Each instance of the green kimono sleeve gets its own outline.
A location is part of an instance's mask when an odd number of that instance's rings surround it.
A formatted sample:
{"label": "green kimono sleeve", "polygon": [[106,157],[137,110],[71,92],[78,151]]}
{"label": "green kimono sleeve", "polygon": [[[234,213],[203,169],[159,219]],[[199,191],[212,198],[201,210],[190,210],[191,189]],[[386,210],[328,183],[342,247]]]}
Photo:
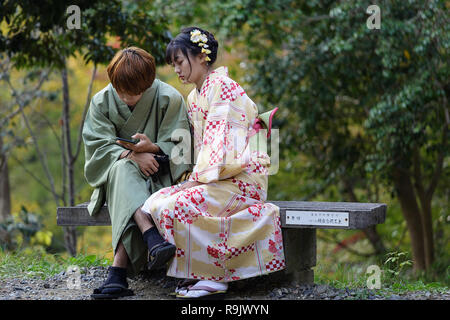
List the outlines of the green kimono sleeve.
{"label": "green kimono sleeve", "polygon": [[100,187],[107,182],[109,170],[118,159],[120,155],[125,149],[115,143],[116,129],[114,125],[108,117],[102,112],[100,103],[93,99],[88,110],[82,133],[85,149],[85,161],[84,172],[87,182],[94,188]]}

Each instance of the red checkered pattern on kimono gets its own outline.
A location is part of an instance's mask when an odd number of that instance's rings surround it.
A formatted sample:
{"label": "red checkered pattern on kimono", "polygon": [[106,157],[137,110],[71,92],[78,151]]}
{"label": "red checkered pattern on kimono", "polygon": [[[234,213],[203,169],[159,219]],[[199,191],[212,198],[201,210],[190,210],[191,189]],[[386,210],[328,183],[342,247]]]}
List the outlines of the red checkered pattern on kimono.
{"label": "red checkered pattern on kimono", "polygon": [[236,84],[236,92],[241,96],[242,96],[246,93],[245,92],[241,86],[237,83]]}
{"label": "red checkered pattern on kimono", "polygon": [[277,225],[280,230],[281,228],[281,217],[279,214],[277,217]]}
{"label": "red checkered pattern on kimono", "polygon": [[203,144],[211,144],[217,137],[221,137],[225,128],[225,120],[211,120],[213,121],[208,121],[205,130],[204,135]]}
{"label": "red checkered pattern on kimono", "polygon": [[187,223],[191,223],[197,218],[197,214],[191,211],[192,212],[186,212],[184,208],[183,209],[183,205],[186,205],[181,201],[177,200],[175,206],[174,214],[174,218],[178,220],[180,222],[185,224]]}
{"label": "red checkered pattern on kimono", "polygon": [[185,250],[180,248],[177,248],[176,253],[177,258],[184,257],[185,255]]}
{"label": "red checkered pattern on kimono", "polygon": [[221,129],[225,121],[226,120],[215,120],[211,121],[208,121],[207,125],[205,130],[210,130]]}
{"label": "red checkered pattern on kimono", "polygon": [[224,277],[214,277],[216,276],[208,277],[209,278],[202,276],[196,275],[193,273],[191,273],[191,277],[195,278],[193,279],[205,280],[216,281],[220,281],[224,279]]}
{"label": "red checkered pattern on kimono", "polygon": [[191,104],[191,106],[188,110],[188,112],[192,112],[191,113],[196,111],[198,107],[197,106],[193,101]]}
{"label": "red checkered pattern on kimono", "polygon": [[266,168],[263,166],[258,162],[253,162],[248,166],[251,167],[252,165],[253,164],[255,168],[251,171],[254,173],[264,173],[266,172]]}
{"label": "red checkered pattern on kimono", "polygon": [[241,254],[250,251],[254,251],[255,249],[255,245],[253,242],[253,244],[243,247],[240,248],[240,249],[233,247],[232,247],[228,249],[230,253],[231,257],[240,255]]}
{"label": "red checkered pattern on kimono", "polygon": [[193,273],[191,273],[191,276],[195,279],[205,280],[207,278],[205,277],[196,275]]}
{"label": "red checkered pattern on kimono", "polygon": [[204,97],[206,97],[207,92],[211,84],[210,77],[208,76],[205,80],[205,82],[201,90],[200,95]]}
{"label": "red checkered pattern on kimono", "polygon": [[266,270],[271,271],[275,271],[280,269],[284,267],[285,265],[285,260],[272,259],[269,263],[266,264]]}
{"label": "red checkered pattern on kimono", "polygon": [[241,181],[242,180],[233,179],[232,182],[234,183],[238,183],[238,186],[240,190],[241,191],[243,196],[246,196],[247,194],[247,187],[251,186],[249,185],[251,184]]}
{"label": "red checkered pattern on kimono", "polygon": [[212,151],[209,163],[210,165],[214,165],[218,163],[222,163],[223,159],[223,143],[220,143],[217,147],[217,149]]}
{"label": "red checkered pattern on kimono", "polygon": [[178,213],[176,210],[174,217],[179,221],[183,223],[186,223],[188,218],[189,218],[189,215],[186,213],[182,211],[178,211]]}
{"label": "red checkered pattern on kimono", "polygon": [[221,100],[226,101],[234,101],[237,99],[236,90],[237,87],[236,86],[233,82],[229,84],[225,82],[222,82],[221,92],[220,97]]}

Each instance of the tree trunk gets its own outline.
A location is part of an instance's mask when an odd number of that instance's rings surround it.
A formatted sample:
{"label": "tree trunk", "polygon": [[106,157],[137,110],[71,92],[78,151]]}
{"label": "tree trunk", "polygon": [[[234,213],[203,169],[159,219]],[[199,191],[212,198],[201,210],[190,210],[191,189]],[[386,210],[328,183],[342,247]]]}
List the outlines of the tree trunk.
{"label": "tree trunk", "polygon": [[406,170],[397,167],[393,172],[394,183],[400,204],[402,209],[402,213],[407,223],[411,241],[413,260],[414,263],[413,270],[426,270],[426,265],[425,260],[424,235],[422,226],[423,224],[421,215],[410,176]]}
{"label": "tree trunk", "polygon": [[417,147],[415,147],[413,154],[414,184],[415,189],[420,201],[422,224],[424,239],[424,244],[425,264],[427,269],[430,268],[434,260],[434,243],[433,238],[432,215],[431,203],[432,201],[432,196],[439,178],[442,166],[442,162],[439,160],[435,170],[435,179],[431,179],[430,185],[427,189],[424,185],[421,169],[420,153]]}
{"label": "tree trunk", "polygon": [[9,181],[8,160],[6,154],[2,153],[3,145],[3,139],[0,134],[0,222],[4,221],[10,216],[11,212],[11,205],[10,188]]}
{"label": "tree trunk", "polygon": [[372,226],[371,226],[364,229],[363,230],[364,233],[371,243],[377,255],[383,255],[386,253],[386,249],[381,238],[376,229],[376,225]]}
{"label": "tree trunk", "polygon": [[426,199],[424,204],[422,201],[422,217],[423,225],[422,223],[424,240],[424,245],[425,263],[426,269],[429,269],[434,261],[434,244],[433,235],[432,220],[431,199]]}
{"label": "tree trunk", "polygon": [[[70,113],[69,92],[69,88],[67,74],[67,69],[63,68],[61,72],[63,92],[63,112],[62,116],[63,124],[62,126],[65,149],[63,151],[65,154],[66,163],[69,200],[69,205],[74,207],[75,203],[74,174],[74,163],[72,154],[70,128]],[[65,227],[64,237],[65,241],[65,246],[71,256],[76,256],[77,244],[76,227]]]}

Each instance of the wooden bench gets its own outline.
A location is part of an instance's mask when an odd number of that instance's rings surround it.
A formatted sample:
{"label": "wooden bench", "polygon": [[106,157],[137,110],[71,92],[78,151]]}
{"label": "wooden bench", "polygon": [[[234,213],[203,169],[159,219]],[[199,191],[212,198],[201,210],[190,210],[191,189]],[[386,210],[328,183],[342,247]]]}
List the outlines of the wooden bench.
{"label": "wooden bench", "polygon": [[[282,276],[288,276],[298,284],[314,283],[314,273],[312,268],[316,265],[316,229],[320,228],[335,229],[362,229],[385,222],[387,204],[377,203],[330,202],[287,201],[268,201],[280,207],[280,212],[286,262],[287,266]],[[107,206],[103,207],[97,215],[90,216],[87,209],[88,202],[72,207],[58,207],[57,212],[57,225],[62,226],[107,226],[111,224]]]}

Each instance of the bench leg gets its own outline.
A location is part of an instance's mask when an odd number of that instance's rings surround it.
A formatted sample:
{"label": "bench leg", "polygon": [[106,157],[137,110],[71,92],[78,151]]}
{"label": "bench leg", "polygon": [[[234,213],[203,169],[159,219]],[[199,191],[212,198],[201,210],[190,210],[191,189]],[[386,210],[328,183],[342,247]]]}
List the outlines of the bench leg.
{"label": "bench leg", "polygon": [[316,265],[316,229],[308,229],[304,228],[298,229],[293,229],[285,228],[283,231],[283,239],[286,264],[285,274],[290,278],[290,280],[298,284],[314,284],[314,272],[312,268]]}

